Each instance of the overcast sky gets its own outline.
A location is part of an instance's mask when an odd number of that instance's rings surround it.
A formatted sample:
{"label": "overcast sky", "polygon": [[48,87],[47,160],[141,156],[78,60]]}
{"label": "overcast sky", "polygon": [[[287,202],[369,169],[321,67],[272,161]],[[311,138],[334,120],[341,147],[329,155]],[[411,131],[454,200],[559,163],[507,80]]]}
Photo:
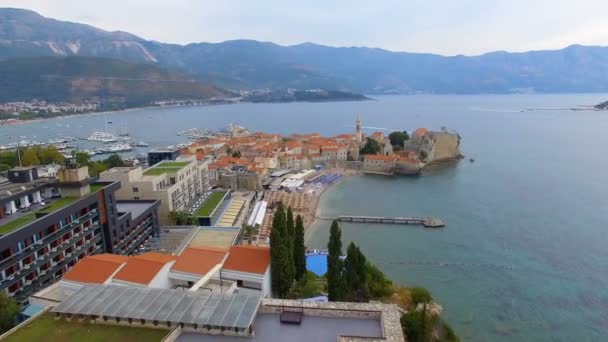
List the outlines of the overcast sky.
{"label": "overcast sky", "polygon": [[171,43],[216,42],[234,39],[253,39],[287,45],[310,42],[335,46],[358,46],[379,47],[395,51],[429,52],[447,55],[465,54],[469,55],[498,50],[519,51],[562,48],[571,44],[608,45],[608,0],[346,0],[73,0],[0,0],[0,7],[12,7],[32,9],[47,17],[89,24],[103,29],[126,31],[148,39]]}

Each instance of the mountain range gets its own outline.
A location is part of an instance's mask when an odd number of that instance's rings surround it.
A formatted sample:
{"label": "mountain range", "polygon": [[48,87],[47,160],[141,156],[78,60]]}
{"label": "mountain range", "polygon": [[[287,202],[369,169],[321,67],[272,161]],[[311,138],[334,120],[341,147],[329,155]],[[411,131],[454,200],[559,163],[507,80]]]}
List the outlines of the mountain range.
{"label": "mountain range", "polygon": [[225,91],[199,81],[186,74],[175,71],[171,71],[148,64],[136,64],[120,60],[94,57],[82,57],[78,56],[62,57],[45,56],[15,59],[0,61],[0,102],[28,101],[34,98],[51,102],[61,102],[80,103],[90,101],[102,103],[106,109],[145,106],[154,101],[172,99],[190,99],[203,100],[213,98],[220,98],[230,95]]}
{"label": "mountain range", "polygon": [[232,89],[257,89],[261,88],[282,89],[331,89],[364,93],[410,93],[415,92],[468,94],[472,93],[567,92],[608,92],[608,47],[574,45],[560,50],[513,53],[499,51],[476,56],[443,56],[432,54],[396,52],[373,48],[355,47],[330,47],[310,43],[288,46],[249,40],[238,40],[219,43],[198,43],[183,45],[161,43],[144,39],[126,32],[109,32],[87,25],[50,19],[28,10],[0,8],[0,60],[11,60],[15,58],[49,56],[83,56],[109,58],[173,69],[202,81],[221,87]]}

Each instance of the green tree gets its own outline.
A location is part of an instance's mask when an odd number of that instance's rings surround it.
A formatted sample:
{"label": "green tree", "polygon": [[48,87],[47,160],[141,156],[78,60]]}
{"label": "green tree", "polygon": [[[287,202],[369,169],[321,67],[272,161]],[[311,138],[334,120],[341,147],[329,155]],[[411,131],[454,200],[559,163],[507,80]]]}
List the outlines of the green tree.
{"label": "green tree", "polygon": [[11,169],[12,167],[10,165],[6,164],[0,163],[0,172],[3,172]]}
{"label": "green tree", "polygon": [[255,226],[254,225],[244,224],[243,227],[244,234],[247,238],[249,246],[250,244],[251,246],[253,238],[257,232],[257,230]]}
{"label": "green tree", "polygon": [[429,291],[425,288],[421,287],[414,287],[410,289],[410,295],[414,304],[414,305],[418,305],[420,303],[429,303],[433,300],[431,295]]}
{"label": "green tree", "polygon": [[328,244],[328,255],[327,260],[328,268],[327,272],[328,290],[328,297],[330,301],[340,301],[345,298],[344,287],[344,282],[342,276],[342,261],[340,258],[342,252],[341,231],[339,227],[338,223],[335,219],[332,223],[330,230],[330,238]]}
{"label": "green tree", "polygon": [[0,334],[11,329],[15,325],[16,317],[20,310],[20,307],[18,303],[7,295],[4,291],[0,291]]}
{"label": "green tree", "polygon": [[89,174],[94,177],[99,175],[100,173],[105,171],[109,169],[108,168],[103,162],[95,161],[97,162],[91,162],[88,164],[89,170]]}
{"label": "green tree", "polygon": [[285,240],[288,251],[288,266],[286,272],[287,279],[289,279],[292,283],[295,278],[295,272],[294,249],[295,227],[293,213],[291,207],[288,207],[286,213],[286,219]]}
{"label": "green tree", "polygon": [[7,151],[5,152],[0,152],[0,164],[4,164],[9,166],[11,168],[17,165],[17,155],[16,151]]}
{"label": "green tree", "polygon": [[41,148],[37,151],[40,162],[44,165],[52,164],[53,163],[58,164],[63,162],[64,157],[55,146],[51,145],[46,147]]}
{"label": "green tree", "polygon": [[23,150],[22,155],[22,165],[25,166],[29,166],[40,165],[40,161],[34,149],[27,148]]}
{"label": "green tree", "polygon": [[393,284],[392,283],[377,266],[368,261],[366,264],[366,271],[368,283],[368,289],[370,298],[375,299],[382,299],[391,296],[394,292]]}
{"label": "green tree", "polygon": [[276,296],[280,298],[285,298],[288,294],[293,281],[293,275],[290,281],[289,274],[289,256],[288,245],[286,239],[286,214],[281,204],[279,204],[273,216],[272,229],[270,235],[271,259],[272,289]]}
{"label": "green tree", "polygon": [[79,151],[73,154],[73,156],[78,164],[81,166],[89,165],[90,161],[90,156],[88,153]]}
{"label": "green tree", "polygon": [[231,152],[233,153],[231,154],[233,158],[240,158],[241,156],[241,152],[239,151],[233,151],[235,152]]}
{"label": "green tree", "polygon": [[344,269],[343,274],[348,295],[347,298],[352,301],[359,302],[369,302],[369,296],[366,265],[367,263],[366,258],[360,250],[352,241],[347,248],[347,256],[344,262]]}
{"label": "green tree", "polygon": [[398,147],[403,147],[405,140],[409,140],[409,136],[407,132],[408,131],[395,131],[393,132],[388,135],[390,142],[393,147],[400,146]]}
{"label": "green tree", "polygon": [[125,165],[125,164],[122,158],[117,154],[113,154],[103,161],[103,162],[106,166],[109,169],[115,167],[121,167]]}
{"label": "green tree", "polygon": [[304,226],[302,217],[297,214],[295,226],[294,247],[294,255],[295,275],[295,279],[298,280],[304,279],[307,271],[306,268],[306,261],[304,239]]}
{"label": "green tree", "polygon": [[403,331],[404,335],[406,336],[408,341],[415,342],[431,342],[431,324],[430,319],[426,311],[426,304],[425,304],[422,311],[412,310],[403,315],[401,319],[401,324]]}
{"label": "green tree", "polygon": [[379,144],[375,139],[367,138],[364,147],[360,149],[360,154],[378,154],[381,150],[381,148]]}

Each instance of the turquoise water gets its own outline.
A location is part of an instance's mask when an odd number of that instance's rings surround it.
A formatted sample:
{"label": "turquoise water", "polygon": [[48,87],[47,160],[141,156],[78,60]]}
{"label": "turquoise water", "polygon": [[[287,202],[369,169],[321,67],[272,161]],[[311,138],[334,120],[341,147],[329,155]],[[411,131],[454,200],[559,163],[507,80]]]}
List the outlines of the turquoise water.
{"label": "turquoise water", "polygon": [[314,273],[318,276],[324,276],[327,272],[327,254],[310,254],[306,256],[306,269]]}
{"label": "turquoise water", "polygon": [[[356,114],[360,113],[364,126],[397,129],[424,127],[438,129],[442,126],[459,131],[463,138],[462,151],[475,159],[474,164],[465,160],[456,166],[440,169],[419,178],[389,178],[366,176],[351,178],[327,192],[322,201],[322,215],[351,214],[437,216],[449,224],[443,230],[426,230],[421,227],[369,225],[342,225],[344,239],[357,241],[371,260],[377,263],[398,283],[427,286],[444,308],[446,316],[465,341],[603,341],[608,333],[608,157],[604,151],[608,144],[608,112],[566,111],[558,109],[598,103],[608,99],[606,94],[585,95],[541,95],[421,96],[381,97],[377,101],[333,103],[253,104],[201,107],[148,109],[0,127],[0,144],[21,136],[54,137],[61,134],[84,136],[103,128],[105,120],[112,120],[114,125],[125,124],[134,136],[155,146],[174,144],[182,139],[175,132],[193,127],[219,128],[234,122],[259,130],[278,133],[313,132],[332,134],[352,131]],[[329,222],[322,222],[307,232],[308,248],[326,248]],[[541,111],[521,111],[528,108],[555,108]]]}

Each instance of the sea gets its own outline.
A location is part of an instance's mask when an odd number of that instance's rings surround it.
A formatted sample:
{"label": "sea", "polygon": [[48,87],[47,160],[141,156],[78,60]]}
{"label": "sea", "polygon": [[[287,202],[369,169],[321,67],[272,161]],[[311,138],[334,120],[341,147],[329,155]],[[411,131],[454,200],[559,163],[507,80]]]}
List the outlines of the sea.
{"label": "sea", "polygon": [[[427,95],[373,97],[373,101],[322,103],[257,104],[142,109],[40,121],[12,126],[0,126],[0,145],[23,138],[42,140],[64,135],[83,137],[108,126],[116,132],[126,127],[135,140],[148,142],[151,148],[186,142],[177,132],[195,127],[217,129],[236,122],[253,130],[285,134],[313,132],[329,135],[353,131],[356,115],[360,115],[365,132],[443,128],[458,132],[462,138],[461,149],[466,159],[432,169],[417,177],[354,176],[327,190],[320,202],[320,216],[359,215],[437,217],[446,222],[447,228],[433,230],[415,226],[342,224],[344,245],[351,241],[359,244],[366,256],[381,267],[391,279],[403,286],[426,286],[443,308],[443,315],[464,341],[603,341],[608,339],[608,153],[608,111],[575,110],[607,100],[608,94],[562,94],[558,95]],[[307,231],[306,241],[310,248],[326,248],[330,222],[319,221]]]}

